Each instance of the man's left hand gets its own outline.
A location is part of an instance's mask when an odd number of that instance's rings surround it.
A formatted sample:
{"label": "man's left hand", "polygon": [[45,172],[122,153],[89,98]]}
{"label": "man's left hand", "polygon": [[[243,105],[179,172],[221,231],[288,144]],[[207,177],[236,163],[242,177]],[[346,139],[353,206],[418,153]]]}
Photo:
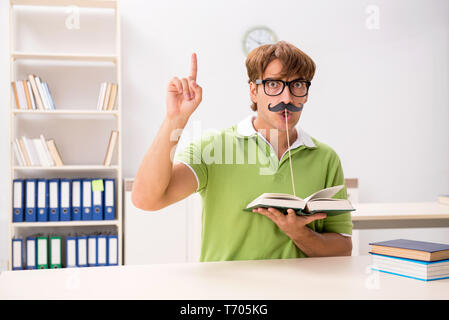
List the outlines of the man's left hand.
{"label": "man's left hand", "polygon": [[312,215],[306,216],[301,216],[297,215],[293,209],[287,209],[287,215],[285,215],[280,211],[274,208],[257,208],[252,211],[261,214],[272,220],[285,234],[293,240],[295,240],[300,233],[304,232],[306,225],[316,220],[327,218],[325,213],[316,213]]}

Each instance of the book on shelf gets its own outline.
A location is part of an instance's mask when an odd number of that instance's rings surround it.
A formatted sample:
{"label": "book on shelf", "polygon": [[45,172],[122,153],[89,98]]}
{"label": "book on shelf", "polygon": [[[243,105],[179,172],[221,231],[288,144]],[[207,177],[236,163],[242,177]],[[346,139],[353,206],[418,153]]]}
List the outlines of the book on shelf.
{"label": "book on shelf", "polygon": [[118,90],[118,86],[116,83],[104,82],[100,84],[100,91],[97,103],[97,110],[109,111],[114,110],[116,102],[117,94]]}
{"label": "book on shelf", "polygon": [[449,205],[449,194],[442,194],[438,196],[438,199],[439,203],[447,205]]}
{"label": "book on shelf", "polygon": [[55,143],[53,139],[47,141],[43,135],[41,134],[39,138],[30,139],[23,135],[21,138],[16,138],[14,142],[14,150],[17,161],[20,166],[42,166],[46,167],[57,166],[62,166],[63,164],[61,157]]}
{"label": "book on shelf", "polygon": [[104,161],[104,166],[110,166],[111,164],[113,154],[115,147],[117,143],[118,135],[119,134],[118,131],[114,130],[111,133],[108,144]]}
{"label": "book on shelf", "polygon": [[63,166],[64,164],[61,157],[56,145],[54,139],[51,139],[47,141],[47,146],[52,157],[54,161],[56,166]]}
{"label": "book on shelf", "polygon": [[444,244],[429,242],[404,239],[396,239],[392,240],[370,243],[372,253],[404,258],[413,259],[424,261],[434,261],[446,259],[449,259],[449,244]]}
{"label": "book on shelf", "polygon": [[294,209],[298,215],[308,215],[320,212],[324,212],[330,214],[337,214],[355,210],[349,200],[345,199],[336,199],[331,198],[345,186],[342,185],[331,187],[323,189],[316,192],[304,199],[289,194],[279,193],[264,193],[249,203],[244,210],[251,211],[255,208],[270,208],[268,207],[276,208],[285,214],[288,209]]}
{"label": "book on shelf", "polygon": [[20,80],[11,82],[12,86],[14,102],[16,109],[27,110],[55,110],[55,107],[53,98],[49,88],[48,83],[41,81],[41,79],[35,75],[29,74],[27,80]]}

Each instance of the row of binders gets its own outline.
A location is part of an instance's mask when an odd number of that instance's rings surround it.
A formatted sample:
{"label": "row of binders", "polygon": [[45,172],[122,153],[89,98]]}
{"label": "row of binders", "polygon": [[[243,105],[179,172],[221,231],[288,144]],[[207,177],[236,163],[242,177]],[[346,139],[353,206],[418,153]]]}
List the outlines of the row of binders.
{"label": "row of binders", "polygon": [[27,80],[20,80],[12,82],[13,95],[16,109],[33,110],[55,110],[55,106],[53,98],[49,88],[48,83],[42,81],[37,75],[29,74]]}
{"label": "row of binders", "polygon": [[35,269],[43,269],[81,267],[106,266],[111,266],[118,265],[118,236],[107,234],[95,234],[91,235],[65,236],[65,237],[52,235],[48,236],[39,235],[27,237],[24,242],[23,238],[16,238],[12,239],[12,270]]}
{"label": "row of binders", "polygon": [[15,139],[15,143],[13,145],[15,156],[20,166],[42,166],[46,167],[59,166],[64,166],[61,156],[56,146],[54,139],[46,140],[44,136],[41,133],[40,138],[28,138],[24,136]]}
{"label": "row of binders", "polygon": [[114,220],[116,211],[115,206],[115,179],[63,179],[13,179],[13,222],[35,222],[58,221],[89,220]]}

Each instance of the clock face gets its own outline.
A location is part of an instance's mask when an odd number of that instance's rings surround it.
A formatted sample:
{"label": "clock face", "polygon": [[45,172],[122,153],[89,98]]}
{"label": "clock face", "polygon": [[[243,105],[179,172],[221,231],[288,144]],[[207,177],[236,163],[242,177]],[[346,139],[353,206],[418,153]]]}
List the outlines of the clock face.
{"label": "clock face", "polygon": [[262,45],[275,43],[277,40],[277,38],[273,31],[266,27],[256,27],[249,30],[245,35],[243,41],[243,48],[245,53],[248,54],[252,50]]}

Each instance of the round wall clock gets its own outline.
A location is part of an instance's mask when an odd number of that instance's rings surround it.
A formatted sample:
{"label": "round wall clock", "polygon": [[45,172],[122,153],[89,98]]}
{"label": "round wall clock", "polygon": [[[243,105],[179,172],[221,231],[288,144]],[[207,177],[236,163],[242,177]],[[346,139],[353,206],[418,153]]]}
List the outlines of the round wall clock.
{"label": "round wall clock", "polygon": [[265,26],[257,26],[252,28],[246,32],[243,38],[243,50],[246,55],[252,50],[262,45],[271,44],[277,42],[277,36],[272,30]]}

